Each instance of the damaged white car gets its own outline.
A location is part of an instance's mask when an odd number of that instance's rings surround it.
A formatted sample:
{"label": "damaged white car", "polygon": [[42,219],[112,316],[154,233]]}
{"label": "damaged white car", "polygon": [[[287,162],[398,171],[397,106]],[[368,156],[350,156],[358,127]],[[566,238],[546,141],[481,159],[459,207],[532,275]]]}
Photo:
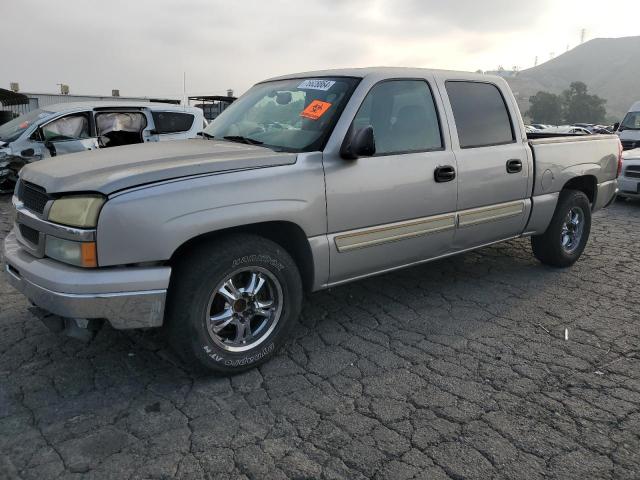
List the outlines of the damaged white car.
{"label": "damaged white car", "polygon": [[59,155],[140,143],[193,138],[204,128],[203,112],[200,108],[160,103],[111,101],[87,103],[63,103],[31,111],[0,126],[0,193],[12,192],[20,170],[27,163]]}

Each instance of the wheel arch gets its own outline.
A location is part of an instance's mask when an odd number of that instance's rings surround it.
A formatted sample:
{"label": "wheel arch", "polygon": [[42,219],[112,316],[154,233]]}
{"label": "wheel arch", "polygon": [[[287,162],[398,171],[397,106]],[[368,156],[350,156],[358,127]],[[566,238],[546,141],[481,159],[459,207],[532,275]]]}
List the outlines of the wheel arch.
{"label": "wheel arch", "polygon": [[238,233],[251,234],[271,240],[281,246],[293,259],[299,269],[305,291],[309,292],[313,289],[314,273],[315,269],[311,247],[304,231],[299,225],[289,221],[268,221],[231,227],[205,233],[194,237],[184,242],[174,251],[169,260],[170,266],[175,266],[183,256],[193,249],[208,244],[212,244],[224,237]]}
{"label": "wheel arch", "polygon": [[597,179],[595,175],[586,174],[588,175],[581,175],[573,177],[564,184],[561,191],[568,190],[576,190],[584,192],[592,206],[596,204],[597,190]]}

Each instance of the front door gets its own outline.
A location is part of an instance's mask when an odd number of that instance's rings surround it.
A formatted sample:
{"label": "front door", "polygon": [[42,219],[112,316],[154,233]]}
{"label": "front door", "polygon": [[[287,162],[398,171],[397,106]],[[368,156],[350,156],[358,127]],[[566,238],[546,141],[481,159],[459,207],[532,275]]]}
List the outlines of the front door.
{"label": "front door", "polygon": [[347,161],[336,154],[326,154],[324,158],[330,255],[330,283],[336,283],[408,264],[445,253],[449,248],[454,235],[457,182],[453,175],[445,175],[436,181],[434,172],[438,169],[455,172],[455,157],[447,147],[438,112],[442,108],[427,79],[399,79],[380,82],[373,85],[362,102],[352,124],[353,129],[373,126],[376,146],[376,155]]}
{"label": "front door", "polygon": [[446,92],[449,99],[455,124],[454,147],[458,168],[458,228],[455,235],[454,248],[460,250],[470,248],[519,235],[524,230],[530,209],[530,201],[527,197],[529,183],[532,173],[528,147],[521,137],[520,129],[514,125],[506,102],[499,88],[493,83],[465,81],[447,81],[440,88]]}
{"label": "front door", "polygon": [[51,156],[55,156],[97,149],[98,145],[97,139],[91,133],[89,112],[79,112],[60,117],[44,125],[40,129],[40,135],[48,152]]}

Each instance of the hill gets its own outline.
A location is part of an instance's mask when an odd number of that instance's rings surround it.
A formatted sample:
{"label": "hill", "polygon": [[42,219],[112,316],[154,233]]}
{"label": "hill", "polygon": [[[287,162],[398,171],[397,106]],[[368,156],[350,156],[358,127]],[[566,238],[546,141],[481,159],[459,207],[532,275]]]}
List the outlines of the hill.
{"label": "hill", "polygon": [[633,102],[640,99],[640,36],[617,38],[600,38],[591,40],[543,64],[520,72],[516,77],[506,78],[515,94],[523,114],[529,109],[529,97],[542,90],[558,94],[568,87],[572,81],[581,81],[588,85],[589,92],[606,99],[607,116],[621,119]]}

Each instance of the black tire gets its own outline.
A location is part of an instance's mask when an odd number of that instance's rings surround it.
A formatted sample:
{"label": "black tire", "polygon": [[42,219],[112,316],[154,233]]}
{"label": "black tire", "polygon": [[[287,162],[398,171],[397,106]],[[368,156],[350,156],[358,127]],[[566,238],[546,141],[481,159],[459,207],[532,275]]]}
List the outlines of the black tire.
{"label": "black tire", "polygon": [[[555,267],[564,268],[571,266],[579,259],[587,243],[591,226],[591,210],[589,200],[583,192],[574,190],[562,190],[560,194],[557,206],[549,226],[544,234],[531,237],[531,244],[535,257],[544,264]],[[579,239],[569,246],[563,245],[563,228],[570,211],[577,212],[582,211],[583,219],[582,232]]]}
{"label": "black tire", "polygon": [[[245,234],[235,234],[196,248],[180,261],[173,271],[167,304],[166,327],[169,343],[191,370],[205,370],[226,374],[237,373],[251,368],[264,362],[280,348],[286,339],[290,328],[299,316],[302,302],[303,290],[299,271],[291,256],[278,244],[262,237]],[[244,331],[244,324],[255,325],[265,319],[264,315],[252,315],[253,309],[249,304],[258,305],[247,298],[242,305],[248,310],[238,313],[238,300],[232,303],[218,292],[222,281],[233,275],[232,283],[240,283],[256,272],[266,287],[258,287],[262,293],[266,288],[275,297],[281,294],[272,310],[279,311],[279,315],[273,314],[273,326],[264,327],[260,343],[249,349],[253,339],[245,346],[224,343],[236,340],[239,330]],[[234,317],[233,323],[221,330],[220,337],[228,333],[228,338],[221,338],[210,330],[213,324],[207,323],[215,308],[214,304],[220,305],[224,314],[231,311]],[[249,348],[244,351],[229,351],[228,348]]]}

